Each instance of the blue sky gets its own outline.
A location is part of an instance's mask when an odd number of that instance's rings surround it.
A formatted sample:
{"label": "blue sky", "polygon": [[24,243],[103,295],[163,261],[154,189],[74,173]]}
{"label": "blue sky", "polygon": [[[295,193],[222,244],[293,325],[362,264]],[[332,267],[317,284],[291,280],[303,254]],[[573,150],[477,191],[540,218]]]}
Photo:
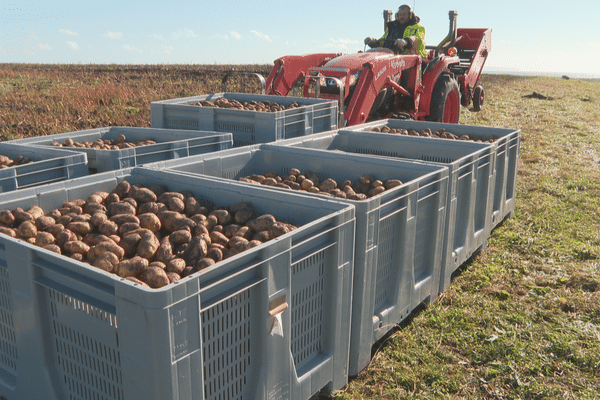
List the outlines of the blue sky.
{"label": "blue sky", "polygon": [[[60,0],[51,2],[1,3],[0,32],[0,63],[54,63],[181,64],[270,64],[279,56],[317,52],[335,52],[352,53],[364,49],[363,40],[366,36],[381,36],[383,32],[383,9],[396,10],[401,2],[372,0],[320,1],[281,1],[264,0],[260,2],[224,0],[209,2],[205,0],[185,1],[159,1],[149,0],[133,2],[107,0],[97,2]],[[600,74],[600,25],[597,18],[600,13],[600,3],[596,0],[574,0],[569,2],[473,0],[436,1],[408,0],[425,27],[427,44],[437,44],[448,32],[448,10],[458,11],[458,28],[492,28],[492,48],[485,70],[508,70],[524,72]]]}

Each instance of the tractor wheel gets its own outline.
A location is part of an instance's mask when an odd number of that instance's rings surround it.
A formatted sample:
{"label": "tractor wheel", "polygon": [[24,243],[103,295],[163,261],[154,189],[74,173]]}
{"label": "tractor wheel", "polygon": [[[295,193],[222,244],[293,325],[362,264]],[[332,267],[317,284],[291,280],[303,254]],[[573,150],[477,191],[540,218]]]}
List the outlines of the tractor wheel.
{"label": "tractor wheel", "polygon": [[436,83],[432,92],[432,96],[430,104],[430,113],[426,120],[447,123],[459,123],[461,100],[459,86],[456,80],[448,73],[443,73]]}
{"label": "tractor wheel", "polygon": [[474,111],[481,111],[483,107],[484,99],[484,90],[483,86],[479,85],[475,87],[473,94],[473,105]]}

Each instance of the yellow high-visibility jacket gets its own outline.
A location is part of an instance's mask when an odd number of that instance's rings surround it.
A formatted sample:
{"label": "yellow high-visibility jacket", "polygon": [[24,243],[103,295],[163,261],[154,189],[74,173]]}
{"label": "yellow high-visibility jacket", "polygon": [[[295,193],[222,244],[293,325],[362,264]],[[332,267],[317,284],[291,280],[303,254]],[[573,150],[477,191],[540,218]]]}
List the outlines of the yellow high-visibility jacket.
{"label": "yellow high-visibility jacket", "polygon": [[403,49],[399,52],[402,54],[417,54],[423,57],[428,57],[425,48],[425,28],[419,23],[420,19],[417,16],[411,23],[411,25],[406,26],[402,32],[402,27],[398,20],[395,20],[388,22],[385,34],[378,40],[381,47],[393,48],[393,45],[396,39],[412,37],[415,37],[416,41],[415,46],[409,49]]}

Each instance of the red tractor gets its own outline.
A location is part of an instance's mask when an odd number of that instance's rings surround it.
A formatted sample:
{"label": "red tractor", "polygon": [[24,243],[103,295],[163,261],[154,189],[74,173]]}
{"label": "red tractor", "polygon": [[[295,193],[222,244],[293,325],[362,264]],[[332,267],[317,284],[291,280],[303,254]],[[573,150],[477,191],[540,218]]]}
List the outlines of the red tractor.
{"label": "red tractor", "polygon": [[[460,105],[467,106],[472,102],[475,111],[481,110],[484,98],[484,91],[478,80],[491,47],[491,29],[456,29],[457,12],[449,11],[450,27],[449,34],[437,47],[426,46],[430,50],[427,59],[416,55],[395,54],[392,50],[385,48],[375,48],[354,54],[326,53],[282,57],[277,60],[266,81],[266,94],[286,96],[297,85],[303,81],[303,96],[339,100],[341,117],[339,126],[348,126],[385,118],[404,118],[451,123],[459,123]],[[386,9],[383,20],[388,21],[392,13]]]}

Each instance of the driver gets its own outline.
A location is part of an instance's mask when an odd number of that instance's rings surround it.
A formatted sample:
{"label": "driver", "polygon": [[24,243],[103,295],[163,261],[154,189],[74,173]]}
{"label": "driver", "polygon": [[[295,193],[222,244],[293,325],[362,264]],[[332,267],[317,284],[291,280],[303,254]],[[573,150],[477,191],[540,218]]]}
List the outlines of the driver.
{"label": "driver", "polygon": [[419,23],[421,19],[417,16],[409,5],[404,4],[400,6],[396,15],[396,19],[388,22],[385,34],[379,40],[372,37],[365,38],[364,43],[372,48],[377,47],[386,47],[400,54],[417,54],[423,57],[427,56],[425,48],[425,28]]}

